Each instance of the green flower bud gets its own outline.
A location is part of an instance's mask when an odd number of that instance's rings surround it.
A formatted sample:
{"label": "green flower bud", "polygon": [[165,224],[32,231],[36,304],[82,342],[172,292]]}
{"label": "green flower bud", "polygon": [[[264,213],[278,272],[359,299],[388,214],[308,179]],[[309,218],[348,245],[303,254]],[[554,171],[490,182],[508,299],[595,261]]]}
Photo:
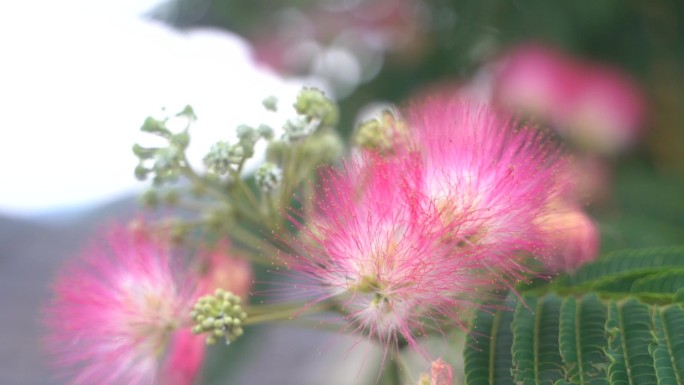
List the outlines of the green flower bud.
{"label": "green flower bud", "polygon": [[391,110],[384,110],[380,117],[362,123],[357,129],[354,140],[356,144],[365,149],[378,151],[382,153],[389,153],[393,152],[393,147],[399,143],[403,143],[407,140],[408,132],[405,122],[397,118]]}
{"label": "green flower bud", "polygon": [[292,119],[287,120],[283,128],[284,132],[283,138],[290,142],[296,142],[301,140],[307,137],[313,133],[317,127],[319,122],[318,121],[310,122],[304,117],[299,116]]}
{"label": "green flower bud", "polygon": [[138,164],[135,169],[134,174],[135,172],[135,176],[138,180],[142,181],[146,180],[151,170],[145,168],[142,164]]}
{"label": "green flower bud", "polygon": [[138,144],[134,144],[132,148],[133,152],[136,156],[142,160],[144,159],[148,159],[153,158],[157,150],[156,148],[147,148],[142,146]]}
{"label": "green flower bud", "polygon": [[230,170],[231,160],[230,162],[231,154],[231,147],[229,143],[224,141],[219,141],[212,146],[208,154],[203,159],[205,165],[209,171],[221,175],[225,174]]}
{"label": "green flower bud", "polygon": [[155,134],[160,135],[164,137],[168,137],[171,133],[165,126],[165,121],[158,120],[152,117],[147,117],[140,129],[141,131]]}
{"label": "green flower bud", "polygon": [[320,124],[326,127],[333,127],[338,123],[339,117],[339,111],[337,105],[325,96],[321,90],[314,88],[302,88],[294,105],[295,110],[300,114],[306,116],[308,121],[318,120]]}
{"label": "green flower bud", "polygon": [[326,131],[318,133],[306,141],[303,149],[305,158],[315,162],[315,167],[321,163],[332,163],[338,160],[344,152],[345,148],[344,142],[334,130],[326,130]]}
{"label": "green flower bud", "polygon": [[218,288],[213,295],[207,295],[200,298],[194,306],[190,315],[195,324],[192,329],[194,334],[200,334],[204,333],[208,334],[206,341],[209,345],[217,343],[218,338],[224,338],[227,344],[233,341],[244,333],[241,324],[247,317],[246,313],[242,310],[240,298],[233,294]]}
{"label": "green flower bud", "polygon": [[155,161],[152,169],[155,174],[153,181],[156,184],[163,184],[163,183],[177,180],[180,173],[178,168],[180,159],[180,151],[174,146],[169,146],[171,147],[162,148],[156,151]]}
{"label": "green flower bud", "polygon": [[244,125],[239,125],[236,129],[236,134],[239,140],[250,140],[254,141],[258,138],[258,134],[255,129],[247,125],[242,124]]}
{"label": "green flower bud", "polygon": [[176,116],[182,117],[180,116],[186,117],[192,121],[196,121],[197,117],[192,106],[188,105],[186,105],[183,110],[176,114]]}
{"label": "green flower bud", "polygon": [[277,107],[278,99],[274,96],[269,96],[262,101],[263,106],[268,110],[273,112],[277,111]]}
{"label": "green flower bud", "polygon": [[188,131],[184,131],[182,132],[174,135],[170,138],[170,142],[175,145],[179,147],[184,149],[188,147],[190,141],[190,137]]}
{"label": "green flower bud", "polygon": [[257,129],[257,133],[263,138],[267,140],[271,140],[274,136],[274,132],[273,130],[270,126],[263,124],[261,124]]}
{"label": "green flower bud", "polygon": [[276,190],[280,186],[282,179],[282,170],[276,165],[270,162],[266,162],[258,168],[255,174],[255,181],[260,190],[264,192],[268,192]]}

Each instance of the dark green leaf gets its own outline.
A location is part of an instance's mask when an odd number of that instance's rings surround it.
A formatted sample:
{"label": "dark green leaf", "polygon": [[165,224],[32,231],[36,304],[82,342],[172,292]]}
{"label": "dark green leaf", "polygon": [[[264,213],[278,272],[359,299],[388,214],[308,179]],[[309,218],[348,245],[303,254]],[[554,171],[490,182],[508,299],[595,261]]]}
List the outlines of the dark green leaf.
{"label": "dark green leaf", "polygon": [[669,307],[658,309],[654,312],[653,320],[655,328],[655,335],[657,342],[651,346],[651,352],[653,356],[656,373],[658,381],[658,385],[684,385],[684,310],[678,305],[674,305]]}
{"label": "dark green leaf", "polygon": [[622,273],[647,269],[659,269],[671,267],[684,267],[684,247],[680,246],[653,248],[631,250],[625,250],[611,253],[593,263],[582,266],[575,274],[564,279],[558,283],[564,286],[569,286],[583,284],[600,279],[605,280],[612,276]]}
{"label": "dark green leaf", "polygon": [[523,302],[519,303],[515,312],[513,324],[513,344],[512,348],[515,371],[515,381],[524,385],[531,384],[552,384],[556,381],[563,378],[563,369],[559,347],[559,315],[561,304],[561,298],[554,294],[542,297],[528,296],[523,297]]}
{"label": "dark green leaf", "polygon": [[649,306],[632,299],[623,303],[611,302],[609,306],[608,317],[606,324],[606,330],[608,337],[608,347],[607,352],[612,362],[608,370],[611,385],[657,385],[653,359],[649,351],[649,347],[653,342],[653,338],[651,318],[651,310]]}
{"label": "dark green leaf", "polygon": [[465,371],[465,380],[467,385],[514,385],[513,378],[511,373],[512,363],[511,347],[513,339],[512,335],[511,324],[513,317],[513,309],[517,301],[514,296],[510,296],[503,307],[494,310],[485,308],[478,311],[467,339],[464,355]]}
{"label": "dark green leaf", "polygon": [[587,384],[596,385],[608,384],[606,370],[608,362],[604,349],[606,343],[605,326],[607,311],[605,304],[595,295],[588,295],[578,299],[569,296],[562,303],[560,314],[560,350],[567,372],[566,377],[574,383],[583,385]]}

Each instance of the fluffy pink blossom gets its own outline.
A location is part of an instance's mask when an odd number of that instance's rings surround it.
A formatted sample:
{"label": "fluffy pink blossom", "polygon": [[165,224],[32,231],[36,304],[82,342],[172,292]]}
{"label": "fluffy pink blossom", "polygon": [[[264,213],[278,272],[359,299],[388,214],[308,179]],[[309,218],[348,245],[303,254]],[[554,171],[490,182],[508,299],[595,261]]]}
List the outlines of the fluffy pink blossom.
{"label": "fluffy pink blossom", "polygon": [[415,346],[415,335],[424,331],[425,327],[420,319],[446,316],[457,323],[461,322],[460,316],[471,308],[477,294],[475,288],[484,286],[480,277],[471,273],[476,265],[468,253],[454,257],[442,241],[445,235],[437,226],[428,222],[435,220],[418,213],[418,201],[408,180],[418,175],[416,159],[384,159],[370,155],[350,163],[343,172],[330,171],[325,177],[322,195],[317,202],[317,213],[311,216],[302,231],[301,253],[290,260],[292,269],[308,275],[313,280],[307,291],[318,295],[317,302],[333,297],[337,298],[353,326],[390,346],[402,339]]}
{"label": "fluffy pink blossom", "polygon": [[519,263],[519,257],[533,255],[542,258],[544,239],[534,222],[548,207],[547,203],[561,192],[559,188],[563,183],[560,171],[563,163],[558,151],[539,130],[519,126],[509,115],[498,113],[485,105],[472,105],[459,100],[430,99],[413,105],[409,112],[409,121],[424,161],[419,189],[422,198],[421,209],[442,219],[439,226],[448,227],[450,240],[459,245],[459,250],[469,249],[487,269],[514,275],[525,269]]}
{"label": "fluffy pink blossom", "polygon": [[62,270],[54,287],[55,296],[46,310],[48,330],[47,345],[54,357],[55,363],[66,371],[74,385],[96,384],[111,385],[117,384],[146,385],[166,384],[166,374],[163,362],[174,331],[183,326],[192,298],[192,287],[175,269],[167,245],[140,232],[119,228],[110,230],[103,242],[94,245],[79,258],[72,261]]}
{"label": "fluffy pink blossom", "polygon": [[490,290],[510,286],[510,280],[522,277],[528,271],[522,260],[531,256],[545,258],[546,242],[535,220],[548,209],[548,202],[560,194],[562,161],[557,149],[537,130],[520,127],[508,116],[499,114],[485,106],[470,105],[462,101],[438,98],[415,104],[408,110],[408,141],[397,143],[393,152],[383,155],[366,152],[348,164],[342,172],[331,171],[323,177],[322,193],[314,205],[316,209],[302,227],[298,254],[290,260],[292,269],[308,275],[313,280],[307,291],[318,293],[318,301],[335,298],[356,327],[390,345],[402,339],[415,346],[414,336],[425,332],[429,327],[440,328],[433,321],[439,320],[460,326],[469,310]]}

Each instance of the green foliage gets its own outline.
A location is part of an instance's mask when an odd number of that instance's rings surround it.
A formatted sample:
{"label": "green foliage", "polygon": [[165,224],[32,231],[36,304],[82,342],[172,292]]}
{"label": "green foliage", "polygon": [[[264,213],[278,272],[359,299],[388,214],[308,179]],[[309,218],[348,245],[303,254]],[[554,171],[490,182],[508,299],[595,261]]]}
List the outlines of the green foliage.
{"label": "green foliage", "polygon": [[684,384],[684,310],[679,306],[671,306],[666,308],[656,310],[653,317],[656,343],[650,345],[650,353],[654,356],[658,384]]}
{"label": "green foliage", "polygon": [[649,346],[652,341],[652,325],[649,305],[630,300],[623,304],[619,305],[615,302],[610,303],[608,319],[606,323],[606,330],[608,341],[607,352],[612,362],[608,370],[610,384],[641,384],[645,385],[656,384],[654,361],[649,351]]}
{"label": "green foliage", "polygon": [[680,303],[684,298],[684,247],[669,247],[625,251],[613,253],[579,269],[574,275],[561,278],[556,282],[532,289],[517,296],[510,295],[505,305],[491,310],[488,304],[478,312],[471,329],[465,351],[465,376],[467,385],[494,384],[613,385],[684,384],[684,309]]}
{"label": "green foliage", "polygon": [[602,343],[605,335],[604,329],[607,315],[605,304],[596,295],[588,295],[581,298],[569,297],[565,298],[560,309],[559,324],[559,344],[562,360],[566,364],[568,381],[577,384],[586,384],[597,385],[608,384],[605,375],[605,370],[608,362],[604,352]]}
{"label": "green foliage", "polygon": [[552,294],[544,297],[525,296],[516,308],[512,325],[513,333],[513,342],[512,346],[513,360],[516,364],[515,379],[516,383],[525,385],[532,384],[552,384],[563,377],[559,347],[559,314],[562,300],[557,296]]}
{"label": "green foliage", "polygon": [[517,302],[514,296],[510,296],[502,308],[497,310],[484,307],[478,311],[472,328],[466,342],[467,347],[464,354],[466,382],[471,385],[515,385],[511,375],[512,361],[511,346],[513,342],[511,323],[513,319],[513,309]]}

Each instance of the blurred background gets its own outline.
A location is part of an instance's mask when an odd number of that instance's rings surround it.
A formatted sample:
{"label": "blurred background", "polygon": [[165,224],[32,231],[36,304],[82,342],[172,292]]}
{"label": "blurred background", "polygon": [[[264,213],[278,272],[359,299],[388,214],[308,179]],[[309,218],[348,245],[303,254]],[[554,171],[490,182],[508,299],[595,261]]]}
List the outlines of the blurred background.
{"label": "blurred background", "polygon": [[[349,139],[359,119],[382,102],[400,105],[432,91],[489,103],[519,114],[551,132],[573,156],[581,199],[599,225],[602,250],[683,243],[684,237],[684,1],[607,0],[598,2],[551,2],[544,0],[294,0],[290,1],[168,0],[1,2],[0,7],[0,110],[3,114],[0,147],[0,345],[0,384],[57,384],[40,356],[40,306],[46,300],[55,267],[80,250],[100,225],[133,216],[138,211],[135,197],[143,186],[132,177],[136,161],[129,148],[142,137],[137,131],[145,117],[167,107],[172,111],[191,103],[200,117],[192,138],[199,160],[211,143],[242,123],[258,122],[263,97],[274,94],[289,101],[303,85],[320,87],[341,104],[341,132]],[[331,379],[331,384],[350,384],[363,374],[357,357],[329,347],[340,337],[321,332],[307,339],[308,331],[278,327],[247,334],[234,349],[218,348],[206,365],[203,384],[237,383],[320,384],[320,378]],[[335,376],[350,369],[355,377]],[[293,374],[292,368],[310,368]]]}

